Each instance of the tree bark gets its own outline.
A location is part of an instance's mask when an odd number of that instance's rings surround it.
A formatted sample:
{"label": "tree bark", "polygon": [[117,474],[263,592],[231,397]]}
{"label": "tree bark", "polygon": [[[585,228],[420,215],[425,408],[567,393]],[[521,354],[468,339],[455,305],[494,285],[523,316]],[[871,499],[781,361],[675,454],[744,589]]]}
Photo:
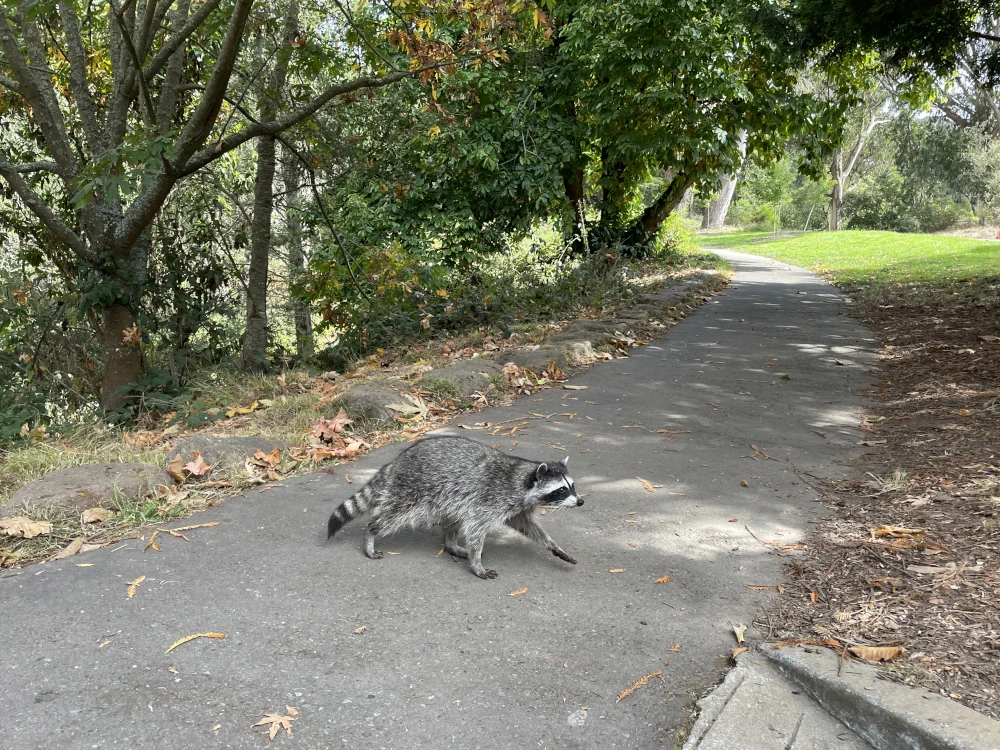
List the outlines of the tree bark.
{"label": "tree bark", "polygon": [[[245,371],[267,369],[267,292],[272,234],[272,216],[274,205],[273,189],[276,143],[274,136],[266,135],[258,139],[250,256],[247,282],[246,325],[241,356],[241,368]],[[281,94],[285,82],[290,46],[286,40],[294,38],[298,22],[298,9],[296,1],[291,1],[285,18],[275,66],[268,78],[266,87],[260,93],[260,122],[273,122],[277,109],[277,99]],[[263,60],[263,33],[259,38],[258,56]]]}
{"label": "tree bark", "polygon": [[101,332],[105,358],[101,386],[100,405],[103,410],[115,410],[125,405],[127,399],[121,388],[142,378],[143,371],[143,361],[140,344],[125,342],[126,331],[137,326],[136,317],[128,307],[119,303],[113,303],[103,309]]}
{"label": "tree bark", "polygon": [[676,174],[664,190],[644,212],[625,234],[626,244],[635,245],[647,243],[658,231],[662,223],[683,201],[688,189],[694,180],[693,173],[682,172]]}
{"label": "tree bark", "polygon": [[[299,179],[301,172],[300,165],[295,154],[286,154],[282,171],[285,195],[285,207],[289,278],[293,286],[301,281],[306,272],[306,258],[300,211],[300,200]],[[290,295],[290,304],[293,316],[296,338],[296,348],[299,358],[304,360],[312,357],[314,353],[314,345],[312,320],[308,302],[291,290]]]}
{"label": "tree bark", "polygon": [[833,180],[829,216],[829,229],[832,231],[837,231],[841,229],[841,210],[843,199],[843,178],[842,152],[839,148],[834,151],[834,155],[831,164],[831,177]]}
{"label": "tree bark", "polygon": [[737,186],[739,171],[746,153],[748,135],[746,130],[738,132],[738,149],[740,157],[740,162],[732,175],[724,175],[721,180],[721,187],[719,196],[711,202],[706,214],[709,218],[707,228],[718,229],[724,228],[729,209]]}

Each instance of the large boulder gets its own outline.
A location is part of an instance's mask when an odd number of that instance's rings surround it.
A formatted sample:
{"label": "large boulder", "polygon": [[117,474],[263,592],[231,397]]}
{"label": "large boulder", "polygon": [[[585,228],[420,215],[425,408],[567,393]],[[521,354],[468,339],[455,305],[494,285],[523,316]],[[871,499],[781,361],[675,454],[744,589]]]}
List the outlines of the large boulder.
{"label": "large boulder", "polygon": [[267,454],[277,448],[287,450],[289,446],[286,442],[265,437],[253,436],[234,436],[196,435],[178,441],[168,455],[167,460],[180,456],[186,461],[192,460],[194,451],[198,453],[205,462],[213,466],[213,471],[217,473],[229,473],[240,472],[244,467],[246,458],[252,458],[258,449]]}
{"label": "large boulder", "polygon": [[506,353],[503,359],[507,362],[512,362],[519,367],[531,369],[539,374],[543,373],[553,360],[561,369],[567,365],[567,355],[562,349],[549,345],[534,348],[514,350]]}
{"label": "large boulder", "polygon": [[386,407],[390,404],[405,403],[405,399],[397,392],[373,385],[357,385],[333,401],[331,405],[335,410],[342,408],[352,420],[360,423],[378,427],[395,424],[394,412]]}
{"label": "large boulder", "polygon": [[490,386],[492,378],[502,372],[502,367],[491,360],[477,358],[457,361],[445,367],[427,372],[423,377],[423,382],[429,386],[434,386],[437,382],[445,383],[454,390],[455,395],[466,396],[478,391],[483,391]]}
{"label": "large boulder", "polygon": [[114,508],[120,498],[136,499],[151,494],[159,487],[170,485],[174,482],[163,468],[155,465],[140,463],[109,463],[105,464],[90,464],[53,471],[39,479],[23,485],[0,511],[0,517],[7,518],[22,515],[31,517],[53,510],[60,510],[78,512],[95,507]]}

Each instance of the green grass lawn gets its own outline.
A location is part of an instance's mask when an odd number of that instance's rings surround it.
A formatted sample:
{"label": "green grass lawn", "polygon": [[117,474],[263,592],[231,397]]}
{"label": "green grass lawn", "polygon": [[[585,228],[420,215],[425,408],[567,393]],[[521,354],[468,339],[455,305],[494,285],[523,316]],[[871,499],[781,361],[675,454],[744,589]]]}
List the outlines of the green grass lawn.
{"label": "green grass lawn", "polygon": [[924,282],[949,284],[958,281],[1000,277],[1000,242],[923,234],[907,234],[879,231],[844,231],[836,232],[818,232],[787,237],[771,238],[768,232],[737,232],[715,235],[699,235],[702,248],[730,248],[776,259],[823,273],[841,287],[849,289]]}

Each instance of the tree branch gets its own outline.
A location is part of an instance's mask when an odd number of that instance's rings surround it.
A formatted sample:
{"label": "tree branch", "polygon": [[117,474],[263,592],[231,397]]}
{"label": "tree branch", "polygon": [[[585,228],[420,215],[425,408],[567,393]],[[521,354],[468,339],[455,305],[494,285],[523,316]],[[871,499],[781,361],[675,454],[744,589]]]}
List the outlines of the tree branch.
{"label": "tree branch", "polygon": [[45,171],[60,175],[59,165],[51,161],[37,161],[30,163],[12,167],[18,174],[27,174],[37,172]]}
{"label": "tree branch", "polygon": [[133,73],[137,78],[145,109],[145,119],[148,124],[155,128],[156,120],[156,111],[150,94],[147,80],[144,74],[142,65],[130,33],[126,26],[122,13],[116,6],[115,0],[109,0],[111,10],[117,21],[125,47],[134,69]]}
{"label": "tree branch", "polygon": [[17,168],[5,161],[0,161],[0,175],[20,198],[25,205],[55,236],[82,259],[91,263],[96,263],[96,257],[88,248],[85,242],[65,224],[61,221],[42,199],[37,195],[19,174]]}
{"label": "tree branch", "polygon": [[70,80],[85,135],[93,155],[103,150],[101,133],[95,107],[86,78],[87,60],[80,31],[79,22],[73,2],[58,2],[58,8],[67,44],[67,54],[70,70]]}
{"label": "tree branch", "polygon": [[143,70],[147,80],[151,80],[167,62],[170,58],[200,26],[216,8],[221,0],[207,0],[194,15],[190,16],[185,25],[169,37],[163,44]]}
{"label": "tree branch", "polygon": [[20,94],[21,92],[21,88],[19,84],[14,80],[0,73],[0,85],[1,85],[10,90]]}

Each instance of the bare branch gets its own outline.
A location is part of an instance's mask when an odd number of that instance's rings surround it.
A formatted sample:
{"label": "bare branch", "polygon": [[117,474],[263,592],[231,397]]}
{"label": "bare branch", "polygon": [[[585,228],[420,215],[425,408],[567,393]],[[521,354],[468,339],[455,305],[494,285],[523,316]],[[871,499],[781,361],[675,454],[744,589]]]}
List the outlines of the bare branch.
{"label": "bare branch", "polygon": [[58,7],[67,44],[67,55],[70,65],[70,80],[85,135],[92,154],[103,151],[101,133],[95,107],[86,78],[87,60],[80,31],[79,22],[73,2],[59,2]]}
{"label": "bare branch", "polygon": [[[179,47],[169,59],[160,91],[160,96],[158,104],[157,119],[160,130],[165,131],[169,128],[176,106],[180,80],[183,72],[184,60],[183,47]],[[181,0],[172,17],[172,23],[179,28],[186,21],[190,10],[190,0]]]}
{"label": "bare branch", "polygon": [[207,0],[194,15],[190,16],[185,25],[178,30],[167,39],[153,57],[149,64],[144,69],[145,78],[149,81],[166,63],[174,52],[178,50],[191,35],[194,31],[198,29],[219,4],[221,0]]}
{"label": "bare branch", "polygon": [[19,174],[27,174],[37,172],[45,171],[60,175],[59,165],[51,161],[37,161],[28,164],[18,165],[12,168]]}
{"label": "bare branch", "polygon": [[96,262],[96,257],[89,249],[84,241],[76,233],[60,220],[44,201],[38,196],[21,176],[13,165],[5,161],[0,161],[0,175],[20,198],[25,205],[55,236],[81,258],[89,262]]}
{"label": "bare branch", "polygon": [[152,101],[147,80],[143,72],[143,68],[130,33],[127,27],[121,11],[116,8],[115,0],[109,0],[112,12],[118,23],[125,47],[134,69],[134,73],[138,78],[139,87],[145,108],[144,113],[146,122],[155,128],[156,121],[156,111]]}
{"label": "bare branch", "polygon": [[0,73],[0,85],[16,93],[21,93],[21,88],[19,84],[14,80]]}

